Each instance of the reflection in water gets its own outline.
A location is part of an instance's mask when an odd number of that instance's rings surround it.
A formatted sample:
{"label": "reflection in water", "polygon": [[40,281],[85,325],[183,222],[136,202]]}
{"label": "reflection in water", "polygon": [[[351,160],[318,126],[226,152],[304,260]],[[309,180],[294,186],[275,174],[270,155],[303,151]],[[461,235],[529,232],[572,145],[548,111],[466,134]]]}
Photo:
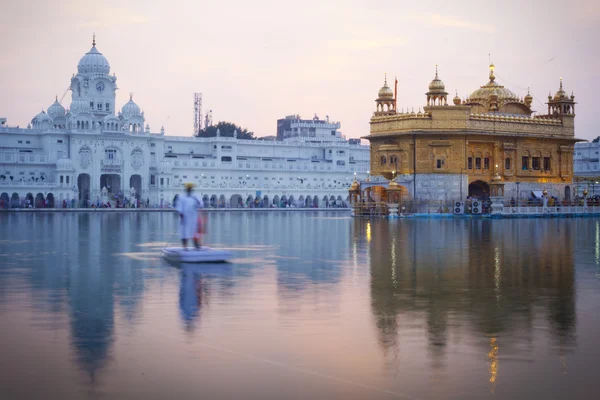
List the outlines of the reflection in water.
{"label": "reflection in water", "polygon": [[[586,387],[596,385],[594,363],[599,356],[593,333],[600,329],[597,307],[600,302],[600,226],[598,220],[411,220],[355,219],[309,212],[210,213],[208,244],[234,249],[236,261],[232,264],[171,266],[160,260],[160,247],[177,242],[177,217],[171,213],[0,214],[0,285],[1,349],[10,371],[0,375],[0,398],[24,398],[75,391],[75,398],[88,397],[151,398],[155,397],[258,398],[396,398],[402,393],[413,398],[483,398],[493,393],[496,398],[566,397],[586,398]],[[35,362],[43,355],[53,368]],[[19,385],[17,378],[26,376],[31,382]]]}
{"label": "reflection in water", "polygon": [[[539,317],[538,309],[544,309],[554,344],[562,354],[575,346],[574,244],[570,224],[563,221],[544,221],[544,229],[535,221],[454,220],[443,222],[426,220],[391,222],[373,219],[366,227],[372,231],[373,239],[369,242],[371,257],[371,288],[372,306],[382,350],[398,352],[399,338],[412,329],[411,322],[423,315],[429,344],[428,349],[434,371],[444,367],[445,354],[449,336],[458,336],[465,327],[481,337],[490,337],[490,382],[495,384],[498,371],[497,353],[500,343],[510,351],[530,347],[534,340],[533,331],[534,320]],[[354,241],[360,240],[360,232],[365,230],[363,221],[356,219]],[[561,244],[556,246],[557,235]]]}

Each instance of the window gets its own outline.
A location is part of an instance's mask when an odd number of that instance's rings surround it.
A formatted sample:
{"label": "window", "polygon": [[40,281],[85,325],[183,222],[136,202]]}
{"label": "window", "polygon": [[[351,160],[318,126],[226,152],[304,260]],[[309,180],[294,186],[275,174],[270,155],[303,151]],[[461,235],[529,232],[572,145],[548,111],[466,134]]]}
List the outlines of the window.
{"label": "window", "polygon": [[57,140],[57,143],[63,143],[63,140]]}
{"label": "window", "polygon": [[93,110],[94,108],[94,103],[92,102],[90,102],[90,109]]}
{"label": "window", "polygon": [[436,167],[439,169],[441,169],[442,168],[444,164],[444,160],[442,159],[437,159],[437,163]]}
{"label": "window", "polygon": [[476,157],[475,160],[475,169],[481,170],[481,159],[480,157]]}
{"label": "window", "polygon": [[116,150],[114,149],[106,149],[105,152],[105,159],[110,160],[116,159]]}
{"label": "window", "polygon": [[97,105],[97,109],[100,111],[102,111],[102,103],[98,103]]}
{"label": "window", "polygon": [[230,162],[232,161],[232,157],[228,156],[222,156],[221,159],[222,162]]}
{"label": "window", "polygon": [[26,144],[30,144],[30,141],[26,141]]}
{"label": "window", "polygon": [[549,171],[551,170],[551,166],[550,157],[544,157],[543,160],[543,168],[545,171]]}
{"label": "window", "polygon": [[68,175],[67,177],[66,175],[66,183],[69,184],[70,183],[69,180],[70,180]]}
{"label": "window", "polygon": [[522,159],[522,170],[528,170],[529,166],[529,157],[527,156],[523,156]]}
{"label": "window", "polygon": [[540,157],[532,157],[532,169],[535,170],[540,170],[541,166],[540,159]]}
{"label": "window", "polygon": [[385,165],[386,163],[386,158],[385,156],[381,156],[380,161],[380,165]]}
{"label": "window", "polygon": [[390,159],[390,164],[396,165],[398,161],[396,156],[391,156]]}
{"label": "window", "polygon": [[19,140],[18,143],[21,144],[24,142],[21,140]]}
{"label": "window", "polygon": [[61,174],[60,179],[60,184],[64,183],[63,182],[63,177]]}
{"label": "window", "polygon": [[506,158],[505,161],[505,167],[504,165],[505,170],[510,170],[511,168],[511,160],[510,158]]}
{"label": "window", "polygon": [[164,178],[161,177],[160,180],[160,184],[161,186],[164,185]]}
{"label": "window", "polygon": [[490,164],[489,160],[490,161],[488,157],[485,157],[484,160],[484,168],[485,170],[489,170],[490,168]]}
{"label": "window", "polygon": [[105,105],[106,106],[105,108],[106,112],[109,112],[110,110],[110,103],[107,102]]}
{"label": "window", "polygon": [[150,178],[150,183],[151,185],[155,185],[155,175],[151,175]]}
{"label": "window", "polygon": [[468,169],[473,169],[473,161],[472,157],[468,157]]}

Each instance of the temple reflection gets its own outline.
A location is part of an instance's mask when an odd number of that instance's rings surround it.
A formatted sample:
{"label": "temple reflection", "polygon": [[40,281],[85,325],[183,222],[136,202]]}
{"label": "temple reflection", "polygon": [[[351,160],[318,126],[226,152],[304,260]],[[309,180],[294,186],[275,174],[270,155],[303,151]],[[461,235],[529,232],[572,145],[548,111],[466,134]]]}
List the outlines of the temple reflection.
{"label": "temple reflection", "polygon": [[520,338],[510,343],[501,343],[504,348],[530,347],[536,339],[533,335],[534,321],[545,320],[554,345],[561,353],[573,347],[575,340],[574,240],[576,225],[567,220],[544,221],[543,225],[534,220],[411,220],[393,221],[372,219],[371,222],[358,219],[353,222],[353,239],[356,246],[366,245],[370,254],[371,286],[371,306],[378,332],[380,346],[386,353],[397,351],[401,334],[423,324],[428,340],[428,351],[433,369],[443,368],[448,337],[467,337],[488,348],[482,349],[490,358],[490,382],[494,381],[498,370],[497,356],[499,344],[503,337],[511,336]]}

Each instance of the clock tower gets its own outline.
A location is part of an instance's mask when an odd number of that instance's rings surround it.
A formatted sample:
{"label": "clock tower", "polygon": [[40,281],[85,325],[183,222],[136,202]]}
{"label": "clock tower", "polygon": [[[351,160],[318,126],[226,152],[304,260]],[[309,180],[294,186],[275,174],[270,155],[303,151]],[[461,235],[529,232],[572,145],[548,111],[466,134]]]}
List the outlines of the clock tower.
{"label": "clock tower", "polygon": [[72,101],[78,105],[77,110],[81,111],[81,105],[86,104],[86,110],[98,121],[109,115],[115,115],[116,77],[114,74],[109,76],[110,66],[107,59],[97,50],[96,46],[95,35],[94,36],[91,49],[80,60],[77,67],[78,73],[71,78]]}

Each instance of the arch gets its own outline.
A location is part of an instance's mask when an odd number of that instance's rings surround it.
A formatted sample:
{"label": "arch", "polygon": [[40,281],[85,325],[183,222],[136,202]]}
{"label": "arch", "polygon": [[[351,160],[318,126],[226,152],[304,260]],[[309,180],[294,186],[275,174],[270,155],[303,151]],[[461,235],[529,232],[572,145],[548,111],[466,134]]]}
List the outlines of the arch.
{"label": "arch", "polygon": [[470,197],[474,197],[481,200],[485,199],[489,196],[490,190],[489,184],[481,180],[477,180],[469,184],[468,189],[468,194]]}
{"label": "arch", "polygon": [[319,199],[317,195],[316,195],[313,197],[312,206],[316,208],[319,207]]}
{"label": "arch", "polygon": [[29,200],[29,204],[33,207],[34,203],[34,197],[32,193],[30,191],[28,194],[27,192],[25,199],[26,201]]}
{"label": "arch", "polygon": [[571,199],[571,190],[570,186],[566,186],[564,190],[564,199],[568,201],[572,200]]}
{"label": "arch", "polygon": [[218,201],[218,207],[220,208],[224,208],[226,204],[226,198],[224,194],[221,194]]}
{"label": "arch", "polygon": [[0,208],[5,209],[3,208],[8,208],[10,204],[10,198],[8,194],[9,193],[3,192],[4,193],[0,194]]}
{"label": "arch", "polygon": [[203,201],[205,207],[209,205],[209,196],[205,194],[202,198],[202,202]]}
{"label": "arch", "polygon": [[383,154],[380,158],[380,165],[385,165],[386,163],[386,156],[384,155]]}
{"label": "arch", "polygon": [[210,207],[214,207],[213,208],[217,206],[217,197],[216,195],[212,195],[210,198]]}
{"label": "arch", "polygon": [[310,195],[307,195],[305,199],[305,206],[307,207],[311,207],[312,205],[312,199]]}
{"label": "arch", "polygon": [[304,206],[305,202],[305,197],[302,195],[300,195],[298,199],[298,203],[302,206]]}
{"label": "arch", "polygon": [[37,208],[41,208],[45,207],[45,198],[43,194],[42,193],[38,193],[36,196],[35,201],[35,207]]}
{"label": "arch", "polygon": [[54,208],[55,206],[55,201],[53,193],[48,193],[46,197],[47,205],[48,208]]}
{"label": "arch", "polygon": [[273,198],[273,204],[275,207],[279,207],[280,203],[280,199],[278,195],[275,195]]}
{"label": "arch", "polygon": [[280,201],[280,206],[284,208],[287,207],[288,203],[288,199],[286,195],[282,195]]}
{"label": "arch", "polygon": [[108,192],[114,194],[118,194],[122,190],[121,179],[121,174],[102,174],[100,177],[100,185],[101,191],[105,187],[107,188]]}
{"label": "arch", "polygon": [[141,198],[142,184],[142,177],[137,174],[133,174],[135,175],[131,175],[129,183],[129,188],[134,188],[135,192],[135,196],[136,200]]}
{"label": "arch", "polygon": [[10,207],[13,208],[18,208],[20,205],[20,198],[18,194],[16,192],[12,194],[10,203]]}
{"label": "arch", "polygon": [[246,205],[249,206],[252,204],[253,204],[254,199],[252,195],[248,195],[246,199]]}
{"label": "arch", "polygon": [[295,199],[293,195],[290,195],[288,200],[288,204],[291,206],[295,206],[296,204]]}
{"label": "arch", "polygon": [[243,205],[243,201],[242,196],[238,194],[235,194],[230,197],[230,207],[233,208],[241,208]]}
{"label": "arch", "polygon": [[80,206],[86,207],[89,206],[90,194],[90,187],[91,179],[89,174],[78,174],[77,185],[79,192],[79,198]]}

